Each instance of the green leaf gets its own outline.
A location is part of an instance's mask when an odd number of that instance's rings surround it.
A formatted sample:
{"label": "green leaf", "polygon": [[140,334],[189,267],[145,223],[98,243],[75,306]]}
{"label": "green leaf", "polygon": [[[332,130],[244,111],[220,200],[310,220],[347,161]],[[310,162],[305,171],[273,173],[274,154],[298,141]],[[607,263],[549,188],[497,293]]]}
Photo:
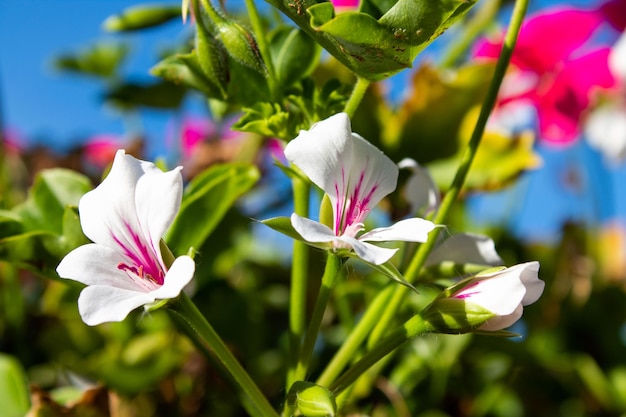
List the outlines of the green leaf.
{"label": "green leaf", "polygon": [[186,92],[185,88],[169,82],[144,83],[142,84],[129,82],[111,88],[105,95],[105,99],[115,105],[124,109],[133,108],[141,106],[162,109],[178,108],[179,107]]}
{"label": "green leaf", "polygon": [[75,54],[69,54],[61,55],[54,59],[53,63],[56,69],[63,71],[80,73],[81,74],[107,78],[113,76],[128,53],[128,49],[126,45],[120,43],[102,42],[94,45],[90,48]]}
{"label": "green leaf", "polygon": [[185,191],[179,214],[164,239],[175,254],[179,255],[186,253],[190,247],[199,248],[239,197],[249,190],[258,180],[260,175],[257,168],[253,165],[240,163],[234,163],[213,166],[194,178],[189,184]]}
{"label": "green leaf", "polygon": [[122,13],[110,16],[101,24],[106,31],[114,32],[133,31],[157,26],[177,18],[181,18],[181,5],[137,5],[125,9]]}
{"label": "green leaf", "polygon": [[393,31],[382,25],[375,18],[363,13],[342,13],[314,30],[330,35],[337,46],[344,54],[344,60],[348,60],[348,67],[358,74],[371,79],[376,80],[388,77],[401,70],[410,67],[415,56],[410,45],[397,39]]}
{"label": "green leaf", "polygon": [[5,210],[0,210],[0,238],[2,238],[14,235],[21,233],[23,229],[22,225],[22,221],[19,215],[11,211]]}
{"label": "green leaf", "polygon": [[178,54],[170,56],[166,58],[153,67],[150,71],[153,75],[160,77],[176,85],[181,85],[198,90],[203,93],[208,97],[223,99],[225,98],[226,93],[219,77],[211,77],[207,75],[199,63],[196,51],[186,54]]}
{"label": "green leaf", "polygon": [[2,415],[5,417],[21,417],[27,414],[30,407],[29,393],[26,375],[20,363],[14,357],[0,352],[0,404],[2,404]]}
{"label": "green leaf", "polygon": [[310,36],[301,30],[287,26],[279,26],[270,36],[270,48],[277,80],[284,88],[309,75],[315,67],[319,59],[321,53],[321,49]]}
{"label": "green leaf", "polygon": [[251,107],[247,107],[243,109],[244,115],[231,127],[235,130],[257,133],[263,136],[283,138],[290,135],[289,121],[290,117],[289,113],[283,111],[277,103],[260,102]]}
{"label": "green leaf", "polygon": [[92,188],[91,181],[83,175],[71,170],[57,168],[42,171],[36,178],[34,183],[29,192],[28,198],[22,205],[15,207],[13,211],[21,218],[25,231],[35,231],[40,230],[52,232],[61,235],[63,228],[63,217],[67,206],[77,206],[81,197]]}
{"label": "green leaf", "polygon": [[465,14],[476,0],[400,0],[395,3],[383,0],[372,0],[363,5],[361,12],[348,12],[335,15],[332,5],[328,2],[312,0],[303,0],[296,2],[289,0],[268,0],[268,2],[278,8],[289,17],[319,44],[356,74],[364,78],[374,81],[386,78],[403,69],[411,66],[417,54]]}

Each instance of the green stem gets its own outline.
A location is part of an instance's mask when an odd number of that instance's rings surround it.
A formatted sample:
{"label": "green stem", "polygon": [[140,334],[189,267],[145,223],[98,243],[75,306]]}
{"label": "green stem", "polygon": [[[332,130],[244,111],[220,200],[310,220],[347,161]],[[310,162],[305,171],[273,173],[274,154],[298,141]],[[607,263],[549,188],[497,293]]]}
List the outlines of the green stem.
{"label": "green stem", "polygon": [[[449,191],[448,191],[434,220],[438,224],[444,224],[452,204],[459,194],[479,145],[485,128],[487,119],[495,103],[498,90],[506,71],[528,4],[528,0],[516,0],[510,26],[505,37],[505,41],[486,97],[467,149]],[[391,287],[390,283],[376,298],[365,313],[365,317],[375,317],[376,320],[361,320],[355,327],[348,339],[352,342],[349,349],[340,350],[331,361],[334,369],[342,369],[354,355],[363,340],[374,326],[378,327],[370,338],[370,346],[380,339],[394,317],[408,289],[403,286]],[[421,245],[411,262],[405,274],[407,281],[414,283],[427,257],[434,245],[439,232],[439,228],[432,231],[427,242]],[[328,385],[334,377],[324,378],[323,385]],[[388,304],[381,301],[387,301],[391,299]],[[389,291],[394,291],[393,296]]]}
{"label": "green stem", "polygon": [[388,285],[381,293],[379,293],[356,326],[334,356],[318,379],[316,384],[327,386],[337,377],[348,363],[354,358],[359,347],[366,338],[370,330],[378,320],[380,315],[380,311],[383,311],[392,293],[393,287]]}
{"label": "green stem", "polygon": [[333,383],[328,387],[335,395],[339,394],[354,383],[357,379],[371,367],[400,346],[407,341],[419,335],[429,332],[433,330],[432,326],[428,322],[424,321],[420,315],[416,315],[409,320],[400,328],[391,333],[369,351]]}
{"label": "green stem", "polygon": [[[286,385],[287,392],[295,380],[295,372],[298,365],[302,339],[304,334],[306,319],[306,307],[309,259],[309,251],[308,247],[305,243],[295,240],[293,244],[289,314],[289,324],[290,328],[289,343],[289,358]],[[309,183],[300,178],[293,178],[292,183],[294,202],[294,212],[304,217],[308,217],[310,187]]]}
{"label": "green stem", "polygon": [[357,77],[357,81],[349,98],[344,108],[344,112],[346,112],[351,119],[362,100],[371,82],[365,78]]}
{"label": "green stem", "polygon": [[312,354],[326,308],[333,289],[342,270],[342,259],[329,251],[325,270],[316,303],[302,346],[297,367],[294,376],[294,381],[300,381],[305,379]]}
{"label": "green stem", "polygon": [[185,293],[181,293],[179,297],[169,302],[166,307],[175,323],[181,328],[207,357],[216,364],[224,374],[229,377],[233,385],[243,396],[245,400],[243,404],[251,415],[262,417],[279,417],[277,413],[255,383],[230,351],[216,332]]}
{"label": "green stem", "polygon": [[254,0],[245,0],[246,5],[252,28],[256,37],[256,41],[259,48],[259,51],[267,69],[268,73],[268,85],[272,99],[276,100],[278,97],[278,87],[275,76],[275,71],[269,47],[265,35],[267,33],[261,19],[260,15],[256,6]]}

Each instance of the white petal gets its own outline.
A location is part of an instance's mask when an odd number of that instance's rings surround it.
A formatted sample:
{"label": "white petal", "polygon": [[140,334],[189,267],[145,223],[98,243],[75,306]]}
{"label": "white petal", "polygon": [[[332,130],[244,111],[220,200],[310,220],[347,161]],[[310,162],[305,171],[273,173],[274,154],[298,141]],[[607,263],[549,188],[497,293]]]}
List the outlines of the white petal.
{"label": "white petal", "polygon": [[358,135],[351,132],[350,120],[345,113],[339,113],[314,125],[309,131],[301,131],[298,137],[288,143],[285,149],[285,155],[289,162],[297,166],[319,187],[326,192],[332,203],[336,219],[344,213],[348,198],[353,204],[359,203],[361,211],[370,210],[385,196],[396,188],[398,173],[398,167],[376,147]]}
{"label": "white petal", "polygon": [[612,73],[615,77],[620,79],[624,83],[626,83],[626,30],[620,37],[616,44],[612,48],[608,58],[609,67]]}
{"label": "white petal", "polygon": [[107,322],[116,322],[124,320],[129,313],[136,308],[145,304],[155,301],[155,298],[149,293],[133,291],[109,286],[93,285],[83,289],[78,300],[78,306],[80,314],[84,322],[91,326]]}
{"label": "white petal", "polygon": [[626,159],[626,106],[613,103],[601,105],[593,110],[589,115],[585,122],[584,127],[587,140],[590,146],[602,153],[608,162],[618,162]]}
{"label": "white petal", "polygon": [[135,197],[135,204],[143,235],[151,246],[158,259],[162,259],[159,244],[161,238],[172,223],[179,210],[181,202],[183,185],[179,167],[168,172],[151,172],[144,175],[137,182]]}
{"label": "white petal", "polygon": [[102,245],[92,244],[86,244],[75,249],[65,256],[57,268],[57,272],[61,278],[70,279],[80,282],[87,285],[101,285],[110,286],[133,291],[148,292],[147,288],[131,280],[125,272],[117,268],[119,264],[125,262],[125,258],[112,249]]}
{"label": "white petal", "polygon": [[195,270],[195,264],[192,258],[188,256],[183,256],[176,258],[164,278],[164,284],[156,290],[149,293],[156,299],[167,299],[177,297],[182,289],[190,282],[193,277]]}
{"label": "white petal", "polygon": [[362,204],[366,201],[368,203],[363,206],[370,209],[374,207],[387,195],[396,189],[399,170],[398,166],[381,151],[369,142],[357,134],[352,134],[354,144],[352,154],[345,157],[352,158],[349,166],[344,162],[346,171],[349,171],[349,178],[350,182],[347,192],[347,197],[357,194],[357,200]]}
{"label": "white petal", "polygon": [[94,242],[114,248],[118,246],[113,238],[114,234],[121,235],[127,232],[127,224],[139,231],[135,202],[135,191],[138,179],[147,172],[161,171],[150,163],[138,160],[120,150],[116,155],[110,173],[100,185],[83,196],[79,203],[79,209],[81,225],[86,236]]}
{"label": "white petal", "polygon": [[430,221],[418,218],[411,218],[409,219],[402,220],[388,227],[377,228],[370,231],[359,237],[359,240],[364,241],[397,241],[420,242],[426,242],[428,238],[428,233],[434,229],[435,225]]}
{"label": "white petal", "polygon": [[478,328],[479,330],[488,331],[495,331],[504,329],[509,327],[519,320],[522,316],[523,312],[523,308],[520,304],[514,311],[513,313],[503,316],[495,316],[489,319]]}
{"label": "white petal", "polygon": [[304,239],[309,242],[319,243],[324,242],[333,242],[337,237],[329,227],[318,222],[305,218],[293,213],[291,216],[291,223],[294,228],[302,237]]}
{"label": "white petal", "polygon": [[373,245],[351,237],[342,236],[337,239],[346,243],[352,247],[357,256],[365,261],[376,265],[380,265],[386,262],[396,253],[398,249],[384,248]]}
{"label": "white petal", "polygon": [[408,169],[412,172],[405,186],[403,194],[406,200],[410,205],[410,213],[414,215],[419,214],[427,214],[436,210],[440,203],[440,195],[439,190],[427,169],[423,168],[414,160],[410,158],[406,158],[398,163],[398,167],[402,169]]}
{"label": "white petal", "polygon": [[546,283],[538,278],[538,273],[540,266],[539,262],[534,261],[515,266],[520,269],[520,278],[526,289],[526,293],[522,301],[522,305],[526,306],[535,302],[539,299],[543,292]]}
{"label": "white petal", "polygon": [[508,274],[504,274],[486,278],[482,277],[478,278],[471,284],[465,287],[460,291],[454,294],[454,297],[479,305],[499,316],[503,316],[511,314],[517,309],[525,295],[526,291],[525,287],[517,275]]}
{"label": "white petal", "polygon": [[286,157],[289,162],[299,167],[311,180],[315,184],[331,196],[334,195],[334,186],[337,178],[341,177],[342,159],[353,150],[352,135],[349,117],[344,113],[339,113],[313,125],[309,131],[301,131],[298,136],[287,144],[284,151]]}
{"label": "white petal", "polygon": [[435,248],[428,257],[426,262],[426,266],[435,265],[445,261],[450,261],[461,264],[470,263],[482,265],[502,265],[503,261],[497,253],[495,249],[495,245],[492,239],[486,236],[468,233],[462,233],[450,236]]}

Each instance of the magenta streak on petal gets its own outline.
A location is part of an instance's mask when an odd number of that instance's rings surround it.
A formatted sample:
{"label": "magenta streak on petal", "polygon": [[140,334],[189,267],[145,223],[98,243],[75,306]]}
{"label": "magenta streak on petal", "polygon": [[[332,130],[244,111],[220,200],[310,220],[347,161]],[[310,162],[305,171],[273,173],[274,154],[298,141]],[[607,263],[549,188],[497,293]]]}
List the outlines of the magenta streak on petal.
{"label": "magenta streak on petal", "polygon": [[452,296],[454,297],[452,298],[463,299],[469,298],[475,295],[480,293],[480,291],[467,291],[470,289],[479,285],[481,281],[478,281],[465,287],[458,293]]}
{"label": "magenta streak on petal", "polygon": [[334,222],[334,231],[335,235],[340,236],[343,232],[342,223],[344,208],[345,210],[346,196],[346,190],[345,171],[343,165],[341,168],[341,184],[335,182],[335,208],[334,213],[335,217]]}
{"label": "magenta streak on petal", "polygon": [[125,223],[125,225],[132,238],[133,247],[129,247],[123,243],[113,234],[113,238],[117,244],[121,247],[125,256],[131,261],[131,265],[120,263],[117,268],[124,271],[132,278],[133,274],[143,280],[159,285],[163,285],[164,279],[164,268],[161,266],[154,249],[150,250],[142,241],[139,235],[133,231],[129,224]]}

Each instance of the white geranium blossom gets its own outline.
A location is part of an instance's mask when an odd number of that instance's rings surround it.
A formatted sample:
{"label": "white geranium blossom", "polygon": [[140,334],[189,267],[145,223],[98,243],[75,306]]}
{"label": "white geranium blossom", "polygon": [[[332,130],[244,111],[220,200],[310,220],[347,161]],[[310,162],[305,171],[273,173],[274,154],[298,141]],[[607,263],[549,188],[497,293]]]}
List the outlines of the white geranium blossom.
{"label": "white geranium blossom", "polygon": [[489,331],[495,331],[504,329],[510,326],[520,319],[523,313],[523,307],[536,302],[542,294],[545,284],[538,276],[539,263],[535,261],[513,266],[497,272],[478,276],[472,279],[460,290],[449,296],[452,298],[462,300],[466,303],[473,303],[495,315],[478,327],[478,330]]}
{"label": "white geranium blossom", "polygon": [[378,265],[383,264],[391,258],[397,249],[383,248],[367,242],[374,241],[397,241],[426,242],[429,233],[435,226],[432,222],[418,218],[412,218],[401,221],[389,227],[378,228],[362,234],[365,219],[369,212],[388,194],[396,188],[399,168],[390,159],[374,146],[357,134],[352,132],[349,117],[344,113],[339,113],[314,125],[310,130],[300,132],[299,136],[290,142],[285,149],[285,156],[290,163],[296,166],[327,194],[333,209],[333,228],[298,215],[294,213],[291,217],[292,226],[306,241],[314,243],[329,243],[336,249],[344,248],[351,249],[363,260]]}
{"label": "white geranium blossom", "polygon": [[160,247],[161,238],[174,219],[179,209],[182,196],[182,179],[179,168],[164,173],[152,163],[138,160],[119,149],[116,155],[110,173],[98,187],[84,195],[79,202],[79,210],[81,225],[86,236],[93,242],[77,248],[69,253],[56,268],[60,277],[77,281],[88,286],[82,290],[78,300],[79,311],[84,322],[89,325],[123,320],[133,309],[159,300],[177,297],[184,286],[190,282],[195,270],[195,264],[189,256],[180,256],[168,269],[163,260]]}

